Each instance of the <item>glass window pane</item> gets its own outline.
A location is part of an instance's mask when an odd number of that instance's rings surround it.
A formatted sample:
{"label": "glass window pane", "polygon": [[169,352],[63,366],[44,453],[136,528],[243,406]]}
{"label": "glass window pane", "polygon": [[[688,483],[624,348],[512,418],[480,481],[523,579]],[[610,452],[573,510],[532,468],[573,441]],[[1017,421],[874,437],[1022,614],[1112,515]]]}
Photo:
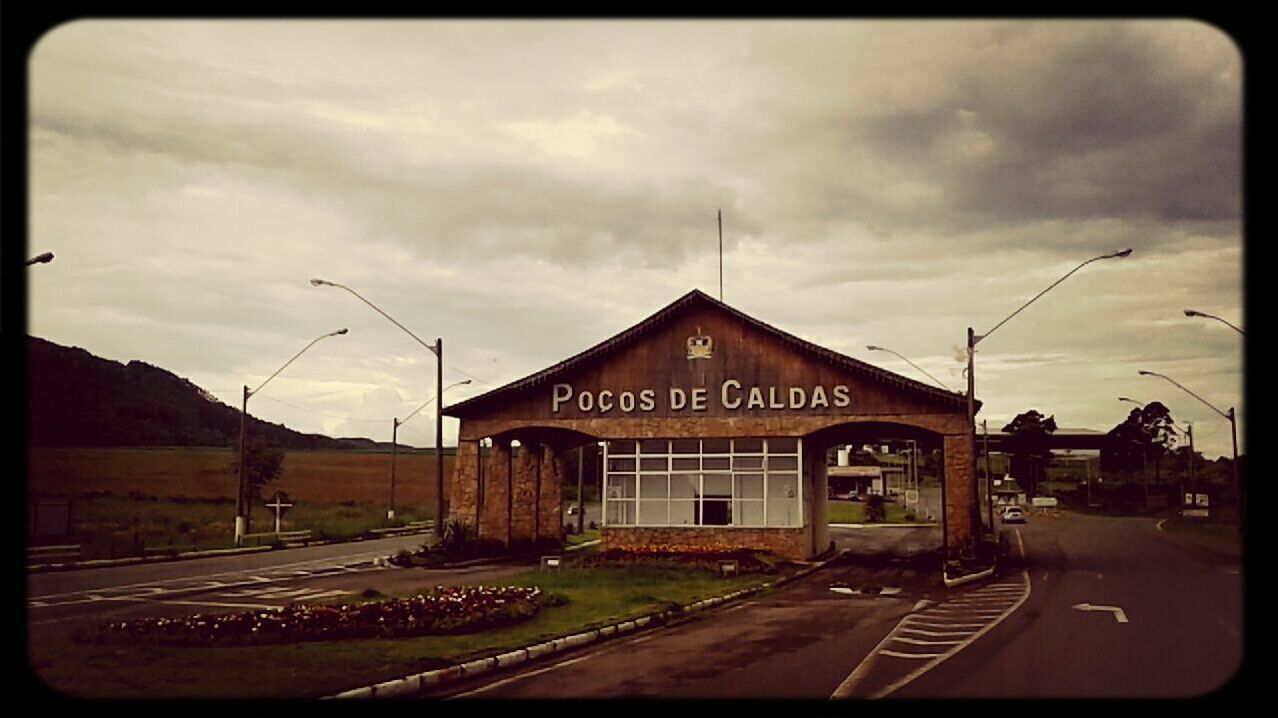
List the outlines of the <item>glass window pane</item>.
{"label": "glass window pane", "polygon": [[798,450],[798,439],[794,438],[775,438],[767,440],[768,454],[796,454]]}
{"label": "glass window pane", "polygon": [[668,477],[664,474],[654,475],[642,474],[640,477],[640,499],[664,499],[668,497]]}
{"label": "glass window pane", "polygon": [[725,500],[704,500],[702,503],[702,518],[701,525],[712,526],[726,526],[732,523],[731,501]]}
{"label": "glass window pane", "polygon": [[663,454],[668,453],[668,441],[663,439],[661,440],[643,440],[639,442],[639,449],[641,454]]}
{"label": "glass window pane", "polygon": [[678,454],[695,454],[699,453],[700,447],[700,442],[696,439],[676,439],[671,442],[672,446],[671,453]]}
{"label": "glass window pane", "polygon": [[702,454],[725,454],[730,453],[730,439],[705,439],[702,443]]}
{"label": "glass window pane", "polygon": [[722,498],[731,498],[732,480],[731,475],[727,474],[704,474],[702,478],[703,484],[703,496],[707,497]]}
{"label": "glass window pane", "polygon": [[693,499],[699,496],[698,486],[699,480],[699,476],[695,474],[675,474],[670,476],[670,495],[672,499]]}
{"label": "glass window pane", "polygon": [[798,461],[797,457],[780,457],[769,455],[767,459],[767,467],[770,472],[780,470],[793,471],[797,469],[798,465]]}
{"label": "glass window pane", "polygon": [[667,501],[663,500],[658,500],[654,501],[641,499],[639,502],[638,525],[649,526],[663,526],[668,524]]}
{"label": "glass window pane", "polygon": [[664,471],[668,470],[668,466],[667,459],[663,457],[661,458],[640,458],[640,471]]}
{"label": "glass window pane", "polygon": [[627,501],[609,500],[605,502],[605,524],[610,525],[634,525],[634,501]]}
{"label": "glass window pane", "polygon": [[700,467],[700,459],[695,457],[681,458],[677,457],[672,459],[672,470],[690,470],[697,471]]}
{"label": "glass window pane", "polygon": [[670,501],[669,514],[669,524],[679,526],[690,526],[696,524],[697,506],[698,502],[687,500],[677,500],[673,499]]}
{"label": "glass window pane", "polygon": [[635,458],[615,458],[609,457],[608,464],[608,469],[611,473],[613,471],[622,472],[635,470],[636,462]]}
{"label": "glass window pane", "polygon": [[768,498],[767,503],[767,527],[794,527],[799,525],[799,504],[797,499],[786,499]]}
{"label": "glass window pane", "polygon": [[726,470],[730,468],[730,458],[725,456],[726,457],[702,457],[702,469],[721,469]]}
{"label": "glass window pane", "polygon": [[732,469],[761,469],[763,465],[763,456],[734,456],[732,459]]}
{"label": "glass window pane", "polygon": [[744,526],[762,526],[764,521],[763,510],[763,501],[759,500],[739,500],[734,502],[735,520],[733,525]]}
{"label": "glass window pane", "polygon": [[607,453],[610,455],[635,455],[636,442],[629,440],[622,441],[612,441],[607,443]]}
{"label": "glass window pane", "polygon": [[738,454],[747,453],[763,453],[763,439],[754,438],[752,439],[735,439],[733,445],[733,451]]}
{"label": "glass window pane", "polygon": [[770,498],[797,498],[797,475],[793,474],[769,474],[767,482],[767,496]]}
{"label": "glass window pane", "polygon": [[623,474],[621,475],[610,475],[608,478],[608,485],[607,498],[611,499],[630,498],[635,498],[635,477],[633,474],[627,475]]}
{"label": "glass window pane", "polygon": [[762,473],[752,473],[750,474],[734,474],[735,486],[735,497],[742,498],[762,499],[764,485]]}

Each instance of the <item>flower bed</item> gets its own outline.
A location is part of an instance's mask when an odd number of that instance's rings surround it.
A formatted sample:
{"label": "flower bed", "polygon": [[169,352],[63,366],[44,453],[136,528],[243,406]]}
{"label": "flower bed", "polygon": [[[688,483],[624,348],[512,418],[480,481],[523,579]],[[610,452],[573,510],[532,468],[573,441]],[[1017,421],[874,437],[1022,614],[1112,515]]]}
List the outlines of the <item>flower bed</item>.
{"label": "flower bed", "polygon": [[325,640],[389,638],[471,632],[512,624],[532,618],[542,605],[559,605],[564,599],[544,596],[538,587],[480,587],[438,587],[429,593],[403,599],[335,606],[299,604],[273,610],[211,615],[198,614],[180,618],[150,618],[110,623],[81,634],[81,640],[96,642],[121,641],[148,641],[167,645],[206,646],[255,645]]}
{"label": "flower bed", "polygon": [[635,564],[697,569],[717,572],[719,561],[732,560],[737,562],[738,573],[777,573],[779,561],[774,555],[765,552],[742,550],[730,550],[693,544],[653,544],[641,550],[612,549],[595,555],[584,556],[576,561],[577,566],[631,565]]}

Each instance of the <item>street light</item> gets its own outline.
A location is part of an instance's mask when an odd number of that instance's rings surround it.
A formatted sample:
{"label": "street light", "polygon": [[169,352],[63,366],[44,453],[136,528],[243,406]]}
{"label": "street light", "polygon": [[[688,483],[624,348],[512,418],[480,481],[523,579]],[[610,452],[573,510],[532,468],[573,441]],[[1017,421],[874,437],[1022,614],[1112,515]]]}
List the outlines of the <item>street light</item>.
{"label": "street light", "polygon": [[247,385],[243,385],[242,408],[240,427],[237,510],[234,529],[234,540],[236,546],[241,546],[244,535],[247,531],[247,484],[244,468],[245,431],[247,411],[247,402],[249,397],[257,393],[271,380],[312,346],[321,340],[333,336],[344,335],[348,333],[348,329],[345,328],[322,335],[313,340],[255,389],[250,390]]}
{"label": "street light", "polygon": [[[443,391],[442,378],[443,369],[442,350],[442,338],[437,338],[434,345],[428,344],[377,306],[347,286],[318,278],[311,278],[310,282],[312,286],[328,286],[340,288],[352,294],[397,326],[423,346],[433,352],[437,358],[437,389],[436,396],[442,396]],[[437,539],[442,537],[444,519],[443,512],[444,508],[443,487],[442,400],[436,404],[436,435],[435,450],[437,461],[436,492],[436,514],[434,528],[434,534]]]}
{"label": "street light", "polygon": [[[392,456],[390,498],[390,505],[387,514],[387,519],[393,522],[395,509],[396,464],[397,450],[397,429],[433,401],[437,398],[433,396],[412,412],[403,420],[393,418]],[[444,391],[457,386],[471,383],[470,378],[445,387]]]}
{"label": "street light", "polygon": [[867,345],[867,349],[871,351],[882,351],[890,353],[909,363],[913,367],[931,379],[940,386],[948,391],[954,391],[927,372],[904,356],[893,350],[886,348],[873,345]]}
{"label": "street light", "polygon": [[1245,521],[1245,512],[1244,493],[1239,471],[1236,426],[1236,417],[1234,407],[1230,407],[1227,413],[1222,411],[1198,395],[1169,377],[1159,373],[1139,369],[1138,373],[1143,376],[1155,376],[1165,379],[1195,398],[1229,421],[1231,425],[1231,433],[1233,457],[1232,470],[1234,485],[1238,495],[1239,531],[1243,533]]}
{"label": "street light", "polygon": [[1220,317],[1191,309],[1185,309],[1184,312],[1185,316],[1192,317],[1202,317],[1214,319],[1223,323],[1235,330],[1241,335],[1245,336],[1245,332],[1238,327]]}
{"label": "street light", "polygon": [[[972,476],[975,477],[976,469],[975,457],[974,358],[975,346],[1008,321],[1056,286],[1088,264],[1102,259],[1125,258],[1133,252],[1129,248],[1095,257],[1082,263],[1040,292],[984,334],[975,334],[973,328],[969,327],[967,331],[967,418],[973,440],[970,463]],[[979,514],[979,502],[976,508]],[[975,489],[975,481],[972,488]]]}
{"label": "street light", "polygon": [[28,266],[39,263],[48,263],[54,258],[54,254],[51,252],[45,252],[26,261],[25,265]]}

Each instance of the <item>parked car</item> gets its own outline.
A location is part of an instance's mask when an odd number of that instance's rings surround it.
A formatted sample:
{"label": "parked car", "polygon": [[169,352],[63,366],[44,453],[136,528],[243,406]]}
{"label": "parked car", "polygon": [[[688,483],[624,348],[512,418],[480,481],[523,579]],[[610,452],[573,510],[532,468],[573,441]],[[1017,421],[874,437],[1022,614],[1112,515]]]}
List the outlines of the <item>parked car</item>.
{"label": "parked car", "polygon": [[1004,523],[1025,523],[1026,519],[1023,509],[1018,506],[1010,506],[1003,509],[1000,517]]}

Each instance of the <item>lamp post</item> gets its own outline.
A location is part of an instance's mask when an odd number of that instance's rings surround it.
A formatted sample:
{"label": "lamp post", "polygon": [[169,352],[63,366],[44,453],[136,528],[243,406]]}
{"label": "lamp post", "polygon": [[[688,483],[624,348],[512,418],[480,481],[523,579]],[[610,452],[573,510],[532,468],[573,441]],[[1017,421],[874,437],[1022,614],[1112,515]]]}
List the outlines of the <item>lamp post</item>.
{"label": "lamp post", "polygon": [[[392,455],[390,493],[390,503],[387,515],[388,521],[394,521],[395,505],[397,442],[397,430],[399,426],[404,424],[420,411],[437,398],[433,396],[412,412],[403,420],[393,418]],[[470,378],[445,387],[444,391],[457,386],[471,383]]]}
{"label": "lamp post", "polygon": [[867,350],[874,351],[882,351],[890,353],[903,360],[925,375],[937,384],[948,391],[954,391],[924,370],[916,364],[904,356],[893,350],[875,345],[867,345]]}
{"label": "lamp post", "polygon": [[[966,370],[967,386],[967,423],[973,439],[970,463],[972,477],[976,475],[975,444],[974,367],[974,355],[976,345],[1045,294],[1088,264],[1099,260],[1128,257],[1133,251],[1129,248],[1095,257],[1083,262],[1050,285],[983,334],[976,334],[971,326],[967,331],[967,366]],[[979,517],[979,503],[975,509]],[[948,559],[948,547],[945,555]],[[975,489],[975,481],[972,488]]]}
{"label": "lamp post", "polygon": [[54,256],[53,252],[45,252],[26,261],[24,266],[30,266],[39,263],[47,263],[53,260]]}
{"label": "lamp post", "polygon": [[244,534],[248,531],[247,519],[248,490],[244,467],[245,434],[247,411],[247,402],[250,397],[258,392],[271,380],[312,346],[321,340],[333,336],[344,335],[348,333],[348,329],[344,328],[320,336],[313,340],[255,389],[250,390],[247,385],[243,386],[239,444],[237,508],[234,529],[234,541],[236,546],[241,546]]}
{"label": "lamp post", "polygon": [[1157,376],[1168,381],[1192,396],[1224,418],[1228,419],[1231,425],[1232,453],[1233,457],[1232,466],[1232,476],[1237,496],[1239,520],[1239,531],[1243,533],[1245,526],[1245,507],[1244,490],[1238,465],[1238,456],[1235,409],[1231,406],[1227,412],[1223,412],[1203,398],[1167,376],[1159,373],[1139,369],[1138,374],[1145,376]]}
{"label": "lamp post", "polygon": [[1217,316],[1191,309],[1185,309],[1184,312],[1185,316],[1192,317],[1202,317],[1214,319],[1225,324],[1245,337],[1245,332],[1235,325]]}
{"label": "lamp post", "polygon": [[[443,389],[442,380],[443,361],[442,356],[442,338],[437,338],[434,345],[428,344],[374,304],[347,286],[318,278],[311,278],[310,282],[312,286],[329,286],[343,289],[365,303],[405,332],[420,344],[434,353],[437,358],[437,389],[436,396],[442,396]],[[436,514],[434,528],[434,534],[437,539],[442,537],[444,519],[443,512],[444,505],[443,490],[442,405],[442,400],[436,404],[436,444],[435,449],[437,461],[436,492]]]}

